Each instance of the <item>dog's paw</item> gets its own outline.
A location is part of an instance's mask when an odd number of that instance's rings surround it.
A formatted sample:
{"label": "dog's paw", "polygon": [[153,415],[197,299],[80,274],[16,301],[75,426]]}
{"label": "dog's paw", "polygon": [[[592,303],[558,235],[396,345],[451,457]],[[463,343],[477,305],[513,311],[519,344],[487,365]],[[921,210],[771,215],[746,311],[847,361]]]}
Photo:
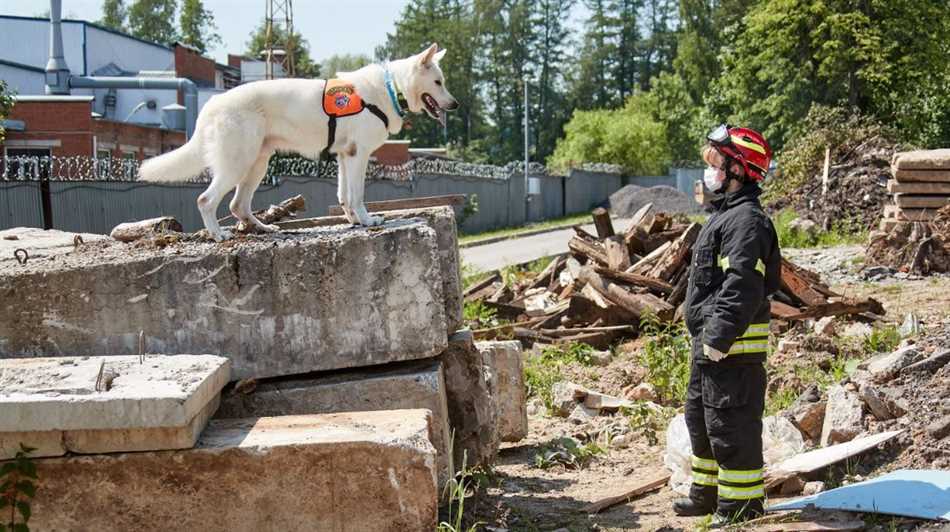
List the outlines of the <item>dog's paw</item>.
{"label": "dog's paw", "polygon": [[280,231],[280,227],[274,224],[260,224],[258,227],[260,230],[266,233],[275,233]]}
{"label": "dog's paw", "polygon": [[218,231],[211,233],[211,237],[217,242],[222,242],[233,238],[233,234],[227,230],[222,229]]}
{"label": "dog's paw", "polygon": [[382,225],[385,220],[383,216],[379,215],[368,215],[368,222],[367,226],[371,227],[378,226]]}

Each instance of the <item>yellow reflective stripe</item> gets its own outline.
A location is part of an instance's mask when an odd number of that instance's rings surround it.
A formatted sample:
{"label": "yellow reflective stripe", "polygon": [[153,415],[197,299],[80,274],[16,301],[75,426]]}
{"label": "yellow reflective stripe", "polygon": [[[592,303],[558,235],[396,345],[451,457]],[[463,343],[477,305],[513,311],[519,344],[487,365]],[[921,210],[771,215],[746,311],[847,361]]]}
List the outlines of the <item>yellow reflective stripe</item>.
{"label": "yellow reflective stripe", "polygon": [[764,147],[756,143],[747,141],[740,137],[731,135],[730,137],[733,143],[737,145],[745,147],[753,150],[764,155],[766,152]]}
{"label": "yellow reflective stripe", "polygon": [[755,268],[755,270],[762,274],[764,276],[766,273],[766,269],[764,263],[761,259],[758,259]]}
{"label": "yellow reflective stripe", "polygon": [[746,500],[765,497],[764,484],[750,487],[736,487],[719,484],[718,487],[718,494],[720,498],[736,500]]}
{"label": "yellow reflective stripe", "polygon": [[770,334],[769,323],[759,323],[757,324],[751,324],[747,329],[743,335],[739,337],[740,339],[746,337],[752,337],[765,336]]}
{"label": "yellow reflective stripe", "polygon": [[730,262],[728,256],[724,256],[719,259],[719,265],[723,271],[726,271],[729,267],[730,266]]}
{"label": "yellow reflective stripe", "polygon": [[735,342],[728,352],[729,354],[765,353],[768,349],[768,342],[764,340],[742,340]]}
{"label": "yellow reflective stripe", "polygon": [[718,463],[713,459],[706,459],[694,456],[693,454],[692,459],[692,466],[698,468],[708,470],[718,470]]}
{"label": "yellow reflective stripe", "polygon": [[718,478],[723,481],[746,483],[763,480],[763,469],[749,470],[734,470],[720,469],[718,473]]}
{"label": "yellow reflective stripe", "polygon": [[718,483],[716,475],[701,473],[694,471],[692,473],[692,483],[705,486],[717,486]]}

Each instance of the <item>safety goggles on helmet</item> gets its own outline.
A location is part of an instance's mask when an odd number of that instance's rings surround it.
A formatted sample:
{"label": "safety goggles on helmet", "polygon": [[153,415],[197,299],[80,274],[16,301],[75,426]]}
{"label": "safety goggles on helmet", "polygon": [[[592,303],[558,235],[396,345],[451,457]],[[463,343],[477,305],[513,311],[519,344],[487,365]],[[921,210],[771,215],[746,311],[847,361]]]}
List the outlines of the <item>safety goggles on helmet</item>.
{"label": "safety goggles on helmet", "polygon": [[707,136],[707,140],[715,144],[727,144],[731,143],[730,141],[729,126],[726,124],[721,124],[711,131]]}

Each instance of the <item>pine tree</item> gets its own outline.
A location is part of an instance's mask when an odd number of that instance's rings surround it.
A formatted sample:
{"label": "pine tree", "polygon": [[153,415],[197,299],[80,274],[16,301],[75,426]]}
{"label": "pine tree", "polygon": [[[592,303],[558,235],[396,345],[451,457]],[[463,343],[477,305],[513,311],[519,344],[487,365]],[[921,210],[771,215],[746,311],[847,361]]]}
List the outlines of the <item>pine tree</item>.
{"label": "pine tree", "polygon": [[105,0],[103,4],[103,15],[99,22],[101,25],[120,31],[125,31],[127,12],[123,0]]}
{"label": "pine tree", "polygon": [[537,35],[536,41],[537,81],[536,97],[532,99],[532,115],[537,118],[531,120],[534,135],[535,155],[539,160],[543,160],[553,152],[557,139],[561,136],[563,125],[570,116],[566,111],[566,102],[567,96],[564,92],[564,71],[567,61],[567,45],[570,34],[570,30],[565,24],[576,0],[538,0],[533,32]]}
{"label": "pine tree", "polygon": [[183,0],[180,18],[181,39],[183,43],[193,47],[205,54],[211,46],[222,42],[220,35],[216,31],[213,13],[204,8],[202,0]]}
{"label": "pine tree", "polygon": [[176,9],[176,0],[136,0],[128,9],[128,24],[132,35],[142,39],[166,45],[174,43],[178,38],[174,25],[174,17]]}
{"label": "pine tree", "polygon": [[579,54],[575,61],[577,65],[573,73],[571,96],[573,107],[585,109],[616,107],[623,103],[612,90],[614,65],[618,58],[616,42],[616,21],[606,0],[585,0],[585,5],[591,14],[584,24],[585,31],[582,37]]}

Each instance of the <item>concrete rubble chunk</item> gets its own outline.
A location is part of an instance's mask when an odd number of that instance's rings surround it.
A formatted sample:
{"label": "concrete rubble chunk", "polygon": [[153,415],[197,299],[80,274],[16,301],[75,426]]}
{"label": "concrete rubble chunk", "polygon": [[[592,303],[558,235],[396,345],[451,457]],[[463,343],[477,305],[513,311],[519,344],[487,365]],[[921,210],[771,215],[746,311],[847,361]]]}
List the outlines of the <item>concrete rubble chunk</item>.
{"label": "concrete rubble chunk", "polygon": [[780,495],[787,496],[799,494],[803,491],[806,485],[805,481],[799,475],[794,475],[782,483],[779,489]]}
{"label": "concrete rubble chunk", "polygon": [[866,368],[875,382],[882,383],[889,381],[898,375],[903,368],[917,361],[920,355],[916,347],[912,345],[900,348],[891,353],[876,356],[859,366],[862,369]]}
{"label": "concrete rubble chunk", "polygon": [[884,421],[898,417],[899,414],[892,412],[889,406],[889,399],[874,384],[864,384],[859,391],[859,396],[868,409],[877,420]]}
{"label": "concrete rubble chunk", "polygon": [[182,242],[163,248],[130,245],[108,240],[83,244],[78,250],[49,260],[29,260],[26,265],[0,261],[0,315],[0,358],[73,355],[135,355],[139,331],[145,331],[149,351],[180,353],[216,353],[231,358],[234,379],[290,375],[436,357],[446,348],[447,328],[446,303],[442,253],[438,246],[443,239],[423,217],[401,220],[391,220],[379,228],[354,228],[339,225],[264,235],[251,235],[223,244],[208,242]]}
{"label": "concrete rubble chunk", "polygon": [[524,438],[528,432],[527,409],[527,393],[524,381],[523,358],[522,347],[519,341],[476,342],[476,347],[481,354],[495,411],[499,441],[516,442]]}
{"label": "concrete rubble chunk", "polygon": [[935,439],[940,440],[949,435],[950,435],[950,415],[946,415],[928,425],[927,430],[928,434]]}
{"label": "concrete rubble chunk", "polygon": [[266,417],[290,415],[306,415],[351,412],[410,409],[428,409],[432,414],[432,443],[438,453],[437,459],[440,485],[455,475],[451,453],[451,432],[449,427],[444,376],[441,363],[436,360],[401,363],[380,368],[373,367],[339,373],[311,375],[260,381],[252,393],[242,393],[233,387],[226,388],[214,419]]}
{"label": "concrete rubble chunk", "polygon": [[230,364],[227,358],[211,355],[147,355],[140,361],[139,356],[0,359],[0,458],[10,458],[22,443],[39,449],[32,456],[58,456],[66,452],[89,453],[191,448],[218,404],[220,392],[230,378]]}
{"label": "concrete rubble chunk", "polygon": [[816,321],[814,328],[815,333],[821,336],[832,337],[836,335],[836,321],[834,316],[825,316]]}
{"label": "concrete rubble chunk", "polygon": [[578,401],[583,401],[589,391],[579,385],[565,381],[561,381],[554,384],[552,388],[553,405],[555,410],[555,414],[562,417],[568,417],[574,409]]}
{"label": "concrete rubble chunk", "polygon": [[600,411],[597,409],[588,407],[584,404],[577,404],[568,417],[568,421],[577,425],[581,425],[590,422],[599,415]]}
{"label": "concrete rubble chunk", "polygon": [[424,410],[390,411],[212,421],[195,449],[40,459],[35,461],[40,484],[32,503],[31,530],[134,530],[142,532],[167,531],[173,522],[175,529],[226,532],[342,530],[434,530],[437,520],[436,453],[429,440],[429,413]]}
{"label": "concrete rubble chunk", "polygon": [[73,253],[77,248],[77,237],[81,240],[80,246],[97,241],[107,241],[109,237],[102,235],[86,233],[73,233],[53,229],[49,230],[29,227],[18,227],[9,229],[0,230],[0,270],[19,266],[14,254],[17,249],[26,249],[28,254],[27,263],[31,260],[45,260],[51,257]]}
{"label": "concrete rubble chunk", "polygon": [[814,495],[819,493],[824,492],[826,487],[824,481],[811,481],[805,483],[804,488],[801,493],[806,496]]}
{"label": "concrete rubble chunk", "polygon": [[584,405],[601,413],[608,413],[615,412],[624,407],[631,408],[636,404],[630,401],[597,392],[589,391],[584,399]]}
{"label": "concrete rubble chunk", "polygon": [[816,402],[801,402],[791,406],[786,413],[791,421],[806,439],[816,442],[821,438],[823,427],[827,402],[825,401],[818,401]]}
{"label": "concrete rubble chunk", "polygon": [[854,439],[863,429],[862,403],[857,394],[849,391],[840,385],[833,385],[827,391],[827,403],[821,436],[821,445],[826,446],[838,443],[843,443]]}
{"label": "concrete rubble chunk", "polygon": [[918,362],[908,365],[901,369],[901,374],[906,374],[925,371],[930,372],[935,372],[950,362],[950,349],[946,349]]}
{"label": "concrete rubble chunk", "polygon": [[627,392],[627,398],[633,401],[647,401],[654,402],[659,398],[654,385],[650,383],[645,382],[637,385]]}
{"label": "concrete rubble chunk", "polygon": [[467,465],[487,465],[493,463],[499,446],[499,435],[496,424],[496,413],[488,383],[484,375],[484,368],[481,354],[475,345],[473,333],[469,330],[460,330],[449,338],[448,347],[442,355],[443,372],[445,378],[449,423],[454,432],[453,459],[455,464],[463,464],[463,454]]}

